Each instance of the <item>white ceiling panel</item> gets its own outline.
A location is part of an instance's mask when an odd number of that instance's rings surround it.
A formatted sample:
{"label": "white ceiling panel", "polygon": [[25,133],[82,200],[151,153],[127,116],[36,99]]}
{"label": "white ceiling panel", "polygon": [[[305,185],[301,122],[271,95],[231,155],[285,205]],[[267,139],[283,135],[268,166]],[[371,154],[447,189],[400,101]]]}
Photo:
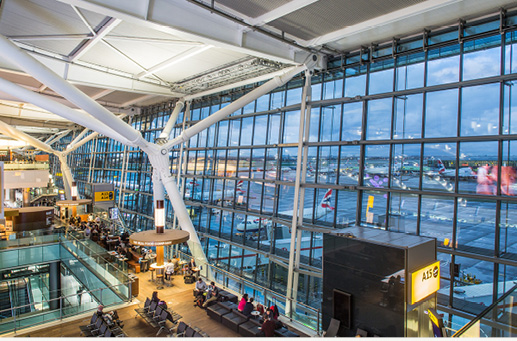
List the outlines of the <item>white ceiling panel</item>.
{"label": "white ceiling panel", "polygon": [[158,72],[157,75],[162,78],[167,79],[173,82],[177,82],[196,74],[198,74],[225,64],[231,63],[246,57],[246,55],[214,47],[206,51],[181,62],[173,67],[164,69]]}
{"label": "white ceiling panel", "polygon": [[82,56],[80,60],[90,63],[107,67],[116,70],[118,70],[133,74],[139,73],[142,70],[137,65],[121,55],[116,52],[102,43],[98,43]]}

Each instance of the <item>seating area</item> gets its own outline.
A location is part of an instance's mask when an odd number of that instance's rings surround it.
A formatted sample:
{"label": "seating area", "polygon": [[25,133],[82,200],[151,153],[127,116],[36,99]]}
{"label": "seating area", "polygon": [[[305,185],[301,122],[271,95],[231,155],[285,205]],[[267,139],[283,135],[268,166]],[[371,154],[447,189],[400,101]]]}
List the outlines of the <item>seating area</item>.
{"label": "seating area", "polygon": [[[135,309],[136,314],[135,318],[139,316],[152,327],[158,330],[156,336],[160,335],[162,331],[166,331],[171,335],[173,328],[177,325],[178,321],[182,316],[172,311],[167,309],[163,309],[156,301],[151,301],[148,297],[144,303],[144,307]],[[171,321],[172,325],[171,327],[167,327],[167,321]]]}
{"label": "seating area", "polygon": [[[258,316],[247,316],[238,311],[236,303],[227,299],[226,301],[220,301],[207,307],[206,311],[208,316],[218,322],[236,332],[240,335],[246,337],[259,337],[264,336],[260,328],[262,326],[262,322]],[[275,330],[275,336],[280,337],[299,337],[299,335],[289,330],[284,326]]]}
{"label": "seating area", "polygon": [[198,328],[193,326],[191,326],[182,321],[178,324],[176,331],[170,336],[175,337],[209,337],[209,335],[205,333]]}
{"label": "seating area", "polygon": [[119,324],[112,322],[110,323],[102,317],[100,317],[96,312],[91,316],[90,324],[79,327],[81,332],[80,331],[80,335],[86,337],[127,337],[122,328]]}

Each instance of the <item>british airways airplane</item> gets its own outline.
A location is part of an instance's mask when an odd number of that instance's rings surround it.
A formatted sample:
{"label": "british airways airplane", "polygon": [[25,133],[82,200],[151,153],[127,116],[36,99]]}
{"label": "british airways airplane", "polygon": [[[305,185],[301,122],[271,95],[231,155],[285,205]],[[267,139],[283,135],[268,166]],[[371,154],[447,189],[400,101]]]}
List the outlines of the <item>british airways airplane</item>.
{"label": "british airways airplane", "polygon": [[[238,232],[254,233],[271,225],[270,219],[264,218],[260,218],[252,216],[248,216],[246,220],[238,224],[236,228]],[[335,209],[331,205],[332,189],[329,189],[324,196],[319,204],[316,208],[315,215],[315,219],[318,219],[333,211]],[[313,211],[312,207],[303,209],[303,218],[312,218]],[[279,211],[279,215],[284,215],[293,216],[293,210],[286,211],[280,212]]]}

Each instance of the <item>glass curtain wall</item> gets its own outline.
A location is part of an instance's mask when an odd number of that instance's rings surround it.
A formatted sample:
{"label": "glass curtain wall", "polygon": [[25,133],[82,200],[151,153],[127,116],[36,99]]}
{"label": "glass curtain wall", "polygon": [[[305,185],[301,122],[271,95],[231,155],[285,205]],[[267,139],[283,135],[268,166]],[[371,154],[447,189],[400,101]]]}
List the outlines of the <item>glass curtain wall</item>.
{"label": "glass curtain wall", "polygon": [[[297,289],[300,302],[319,310],[321,302],[322,234],[329,229],[357,225],[437,238],[442,273],[439,306],[442,311],[451,314],[477,314],[499,297],[517,278],[516,218],[514,207],[517,203],[516,164],[517,122],[512,121],[517,105],[517,32],[510,30],[517,22],[514,13],[503,16],[495,15],[437,32],[425,32],[422,36],[373,46],[329,62],[327,72],[313,75],[308,150],[307,169],[304,199],[300,268],[305,271]],[[259,98],[189,140],[182,156],[177,148],[171,152],[171,173],[181,172],[181,185],[185,184],[184,198],[209,260],[217,267],[282,294],[286,292],[287,272],[296,170],[301,94],[304,80],[299,77],[280,88]],[[144,153],[100,137],[74,152],[75,175],[79,181],[86,181],[87,175],[94,181],[109,181],[124,189],[118,192],[127,223],[138,229],[152,229],[152,200],[151,167]],[[186,128],[207,117],[260,84],[255,84],[193,101]],[[141,115],[132,117],[131,125],[153,142],[167,121],[173,105],[167,103],[143,109]],[[185,117],[181,114],[171,135],[178,136]],[[172,209],[167,202],[168,221],[172,222]]]}

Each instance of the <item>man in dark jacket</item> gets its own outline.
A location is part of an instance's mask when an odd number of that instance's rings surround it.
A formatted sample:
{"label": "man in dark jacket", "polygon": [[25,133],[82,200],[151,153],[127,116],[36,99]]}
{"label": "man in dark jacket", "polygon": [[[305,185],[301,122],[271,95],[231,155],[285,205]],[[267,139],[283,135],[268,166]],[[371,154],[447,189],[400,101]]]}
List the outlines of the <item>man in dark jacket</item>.
{"label": "man in dark jacket", "polygon": [[215,286],[215,282],[212,281],[209,287],[207,294],[207,299],[203,305],[203,309],[207,307],[209,302],[215,301],[218,299],[219,295],[219,289]]}
{"label": "man in dark jacket", "polygon": [[254,310],[254,306],[253,303],[254,299],[252,298],[250,298],[248,302],[247,301],[242,311],[242,313],[246,316],[251,316],[251,312]]}

